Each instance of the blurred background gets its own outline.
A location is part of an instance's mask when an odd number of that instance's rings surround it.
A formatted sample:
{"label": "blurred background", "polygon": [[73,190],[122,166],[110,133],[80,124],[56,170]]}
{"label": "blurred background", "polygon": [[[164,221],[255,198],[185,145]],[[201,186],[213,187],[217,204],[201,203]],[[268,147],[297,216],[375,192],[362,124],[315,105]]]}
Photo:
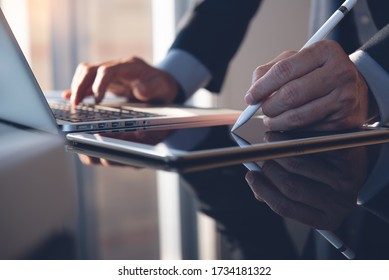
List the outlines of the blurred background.
{"label": "blurred background", "polygon": [[[68,88],[77,64],[81,62],[96,62],[136,55],[151,63],[156,63],[163,57],[174,38],[176,27],[184,15],[194,4],[194,0],[0,0],[0,4],[43,90],[60,90]],[[149,170],[130,170],[126,168],[83,167],[83,177],[78,179],[82,189],[79,194],[84,215],[83,228],[87,234],[87,238],[83,258],[122,259],[130,259],[181,258],[180,254],[165,254],[160,250],[165,250],[161,244],[161,211],[158,207],[161,190],[155,188],[156,183],[164,180],[164,185],[168,184],[175,185],[178,177]],[[286,49],[298,50],[307,40],[310,0],[267,0],[253,21],[248,34],[242,46],[232,62],[221,95],[215,96],[203,90],[196,94],[195,103],[204,106],[215,106],[244,109],[243,97],[251,82],[251,74],[257,66],[268,61]],[[215,258],[214,250],[200,258]],[[131,213],[126,212],[129,204],[133,207]],[[212,228],[212,222],[207,221],[208,228]],[[204,222],[204,217],[198,219]]]}
{"label": "blurred background", "polygon": [[[1,5],[23,49],[42,88],[46,90],[57,89],[64,89],[68,87],[77,64],[81,62],[97,62],[136,55],[151,63],[157,62],[162,58],[173,39],[177,25],[186,12],[193,7],[195,0],[87,0],[0,0]],[[242,46],[232,62],[221,96],[211,100],[215,105],[239,109],[244,109],[243,96],[251,81],[251,75],[255,67],[272,59],[282,51],[288,49],[299,49],[304,43],[307,37],[310,5],[310,0],[276,0],[268,1],[264,0],[261,11],[253,21],[249,32]]]}

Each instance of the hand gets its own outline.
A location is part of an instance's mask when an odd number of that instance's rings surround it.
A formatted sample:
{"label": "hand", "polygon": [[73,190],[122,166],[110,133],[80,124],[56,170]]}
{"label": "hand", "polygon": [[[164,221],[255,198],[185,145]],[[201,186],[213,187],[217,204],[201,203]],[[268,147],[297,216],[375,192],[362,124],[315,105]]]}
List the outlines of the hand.
{"label": "hand", "polygon": [[269,161],[265,162],[262,167],[262,172],[247,172],[246,178],[256,198],[264,202],[275,212],[282,216],[294,219],[315,228],[333,230],[338,228],[344,220],[353,210],[357,205],[356,199],[359,190],[367,176],[367,162],[366,149],[361,148],[333,151],[320,154],[287,158]]}
{"label": "hand", "polygon": [[178,93],[179,89],[178,84],[174,78],[167,73],[151,66],[146,63],[141,59],[132,57],[127,59],[106,62],[99,64],[89,64],[83,63],[78,66],[74,75],[71,85],[71,89],[64,93],[65,98],[69,98],[74,105],[78,104],[87,96],[91,95],[95,97],[97,103],[101,102],[106,92],[110,91],[120,96],[124,96],[130,101],[135,101],[157,103],[172,103]]}
{"label": "hand", "polygon": [[338,130],[358,127],[365,123],[370,116],[368,116],[368,108],[372,112],[376,110],[374,102],[369,103],[367,85],[355,66],[340,46],[335,41],[321,41],[299,52],[285,52],[269,63],[259,67],[254,71],[252,84],[245,98],[248,104],[263,102],[262,109],[265,116],[264,123],[272,130],[290,130],[303,128],[313,130]]}

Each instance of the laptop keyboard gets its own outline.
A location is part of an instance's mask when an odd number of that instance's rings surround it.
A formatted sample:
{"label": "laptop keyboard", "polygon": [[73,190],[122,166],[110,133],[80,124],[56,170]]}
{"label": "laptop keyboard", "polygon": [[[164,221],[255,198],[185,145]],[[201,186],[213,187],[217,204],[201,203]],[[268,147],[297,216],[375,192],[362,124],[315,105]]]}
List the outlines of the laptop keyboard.
{"label": "laptop keyboard", "polygon": [[128,119],[139,118],[144,118],[160,116],[162,115],[148,113],[135,110],[131,110],[118,108],[108,107],[97,105],[92,105],[80,104],[76,106],[73,106],[69,104],[55,103],[49,103],[55,117],[56,118],[62,120],[76,123],[77,122],[99,121],[104,120]]}

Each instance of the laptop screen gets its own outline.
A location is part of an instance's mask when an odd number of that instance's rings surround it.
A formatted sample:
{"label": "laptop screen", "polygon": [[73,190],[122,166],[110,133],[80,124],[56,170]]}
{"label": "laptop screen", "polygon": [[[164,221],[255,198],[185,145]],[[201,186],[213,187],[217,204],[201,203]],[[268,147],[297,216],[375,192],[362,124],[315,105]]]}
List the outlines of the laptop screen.
{"label": "laptop screen", "polygon": [[57,132],[57,126],[54,118],[42,92],[10,28],[2,11],[0,9],[0,119],[45,131],[55,133]]}

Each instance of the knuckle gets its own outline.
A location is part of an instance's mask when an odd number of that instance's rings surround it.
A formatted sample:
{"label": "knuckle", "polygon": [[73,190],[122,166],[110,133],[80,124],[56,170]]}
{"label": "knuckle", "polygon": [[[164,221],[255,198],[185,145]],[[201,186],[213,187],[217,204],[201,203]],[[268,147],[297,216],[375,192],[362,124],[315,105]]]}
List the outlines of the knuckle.
{"label": "knuckle", "polygon": [[293,66],[289,61],[285,60],[282,60],[278,62],[273,66],[273,73],[276,78],[279,78],[283,80],[289,80],[293,73]]}
{"label": "knuckle", "polygon": [[300,200],[301,196],[301,194],[300,189],[298,185],[296,185],[295,181],[288,176],[284,178],[283,179],[283,183],[282,193],[288,197],[294,200]]}
{"label": "knuckle", "polygon": [[301,158],[295,158],[288,158],[285,162],[287,163],[285,163],[289,171],[295,172],[299,171],[305,167]]}
{"label": "knuckle", "polygon": [[280,96],[282,104],[288,108],[294,108],[297,104],[298,106],[298,89],[296,85],[292,83],[289,83],[289,84],[281,88],[278,93]]}
{"label": "knuckle", "polygon": [[110,67],[106,65],[102,65],[97,68],[97,73],[103,76],[105,76],[108,72],[109,74]]}
{"label": "knuckle", "polygon": [[338,71],[338,75],[337,75],[339,80],[345,82],[356,84],[356,83],[358,79],[357,71],[354,68],[352,63],[351,62],[349,63],[343,63],[339,66]]}
{"label": "knuckle", "polygon": [[300,112],[299,112],[295,110],[292,110],[288,112],[287,117],[287,121],[288,125],[294,128],[300,127],[303,125],[304,121],[303,117]]}
{"label": "knuckle", "polygon": [[287,216],[290,211],[290,207],[288,203],[284,200],[280,200],[282,199],[275,201],[274,202],[271,206],[272,209],[277,213],[282,216]]}
{"label": "knuckle", "polygon": [[252,79],[252,83],[253,83],[263,76],[265,73],[266,75],[267,70],[268,70],[266,66],[262,65],[260,66],[258,66],[253,72]]}
{"label": "knuckle", "polygon": [[272,112],[270,106],[269,107],[269,102],[264,102],[261,107],[262,113],[266,116],[270,117],[274,117],[271,112]]}
{"label": "knuckle", "polygon": [[329,56],[334,55],[332,54],[337,54],[341,53],[342,49],[342,48],[336,41],[332,40],[323,40],[318,43],[317,44],[319,48],[318,49],[320,52],[325,53]]}
{"label": "knuckle", "polygon": [[280,55],[280,57],[287,57],[292,55],[296,53],[295,51],[290,50],[287,50],[283,51]]}
{"label": "knuckle", "polygon": [[144,60],[142,58],[135,56],[133,57],[129,60],[135,62],[140,63],[144,63]]}
{"label": "knuckle", "polygon": [[79,75],[84,73],[88,71],[89,68],[90,70],[90,66],[87,63],[83,62],[84,63],[79,63],[76,68],[76,72],[75,70],[76,75]]}
{"label": "knuckle", "polygon": [[140,66],[147,65],[145,61],[143,59],[136,56],[133,56],[128,58],[123,61],[121,61],[122,64],[129,65],[138,65]]}

